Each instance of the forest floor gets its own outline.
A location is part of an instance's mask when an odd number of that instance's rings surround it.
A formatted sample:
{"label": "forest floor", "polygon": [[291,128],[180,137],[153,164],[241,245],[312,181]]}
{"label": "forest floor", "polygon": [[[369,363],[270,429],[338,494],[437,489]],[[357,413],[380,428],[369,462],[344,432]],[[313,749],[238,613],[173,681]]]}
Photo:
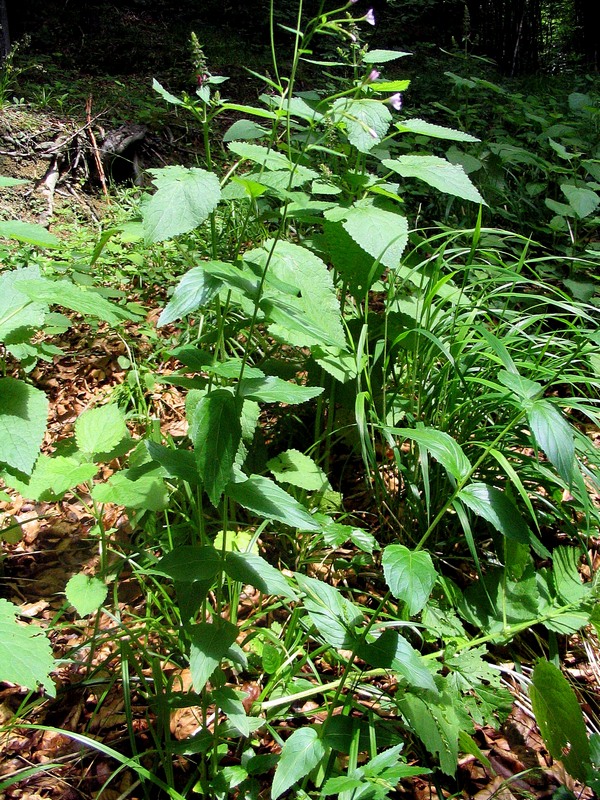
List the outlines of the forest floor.
{"label": "forest floor", "polygon": [[[0,788],[0,798],[85,800],[97,797],[116,767],[110,758],[81,744],[68,734],[82,734],[126,754],[130,753],[121,674],[110,637],[101,635],[114,623],[104,612],[87,624],[77,619],[64,600],[64,586],[69,576],[82,572],[94,573],[98,563],[98,542],[92,531],[94,519],[76,498],[56,503],[29,503],[12,491],[12,502],[0,504],[2,518],[18,523],[22,536],[18,541],[2,545],[0,595],[17,604],[31,623],[51,630],[50,637],[57,661],[55,700],[29,694],[15,686],[0,686]],[[0,174],[31,182],[0,194],[0,217],[5,219],[46,220],[53,231],[66,240],[79,225],[95,230],[110,207],[98,184],[92,192],[75,163],[90,151],[89,128],[84,120],[75,121],[17,106],[5,109],[0,122]],[[546,798],[565,784],[584,800],[594,795],[574,784],[558,762],[553,764],[538,733],[525,692],[521,690],[507,652],[504,676],[515,697],[513,712],[500,731],[479,727],[474,737],[488,762],[485,766],[468,754],[461,760],[455,784],[437,787],[422,777],[403,782],[394,796],[423,800],[441,795],[469,798]],[[72,432],[75,420],[85,410],[123,391],[127,381],[122,359],[133,349],[140,359],[150,348],[148,333],[157,317],[161,292],[150,286],[141,293],[125,288],[130,298],[146,308],[146,319],[128,325],[125,337],[101,325],[95,329],[76,323],[56,341],[65,353],[50,363],[40,363],[30,377],[49,395],[50,411],[46,449]],[[600,649],[592,638],[573,637],[564,660],[569,674],[591,716],[598,711],[597,700],[600,689]],[[164,434],[185,434],[184,397],[178,389],[156,382],[144,392],[151,419],[157,419]],[[121,618],[143,618],[145,597],[133,577],[120,581],[117,602]],[[144,798],[137,776],[127,767],[100,794],[106,800]],[[148,727],[153,711],[132,687],[133,726],[140,749],[150,745]],[[171,736],[180,742],[198,726],[193,709],[171,711]],[[180,158],[190,142],[177,147],[151,140],[155,167]],[[41,189],[57,142],[65,156],[59,166],[61,173],[51,197]],[[106,523],[125,539],[131,534],[122,508],[109,508]],[[168,360],[153,366],[153,373],[169,373],[176,365]],[[265,738],[263,749],[277,751],[276,743]],[[97,634],[98,645],[92,650],[88,644]],[[186,768],[183,762],[177,766],[184,777]],[[188,679],[182,670],[180,678],[183,684]]]}

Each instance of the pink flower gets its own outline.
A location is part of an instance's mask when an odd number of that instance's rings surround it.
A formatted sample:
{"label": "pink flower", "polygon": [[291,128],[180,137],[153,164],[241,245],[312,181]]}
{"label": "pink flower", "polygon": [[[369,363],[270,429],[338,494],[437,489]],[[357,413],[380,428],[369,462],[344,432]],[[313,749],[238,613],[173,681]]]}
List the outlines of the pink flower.
{"label": "pink flower", "polygon": [[369,24],[375,26],[376,22],[373,9],[369,9],[364,17],[364,20]]}
{"label": "pink flower", "polygon": [[372,69],[367,78],[367,82],[373,82],[377,80],[380,76],[380,72],[378,70],[374,69]]}
{"label": "pink flower", "polygon": [[397,111],[401,110],[402,106],[402,96],[400,93],[396,93],[388,99],[388,103]]}

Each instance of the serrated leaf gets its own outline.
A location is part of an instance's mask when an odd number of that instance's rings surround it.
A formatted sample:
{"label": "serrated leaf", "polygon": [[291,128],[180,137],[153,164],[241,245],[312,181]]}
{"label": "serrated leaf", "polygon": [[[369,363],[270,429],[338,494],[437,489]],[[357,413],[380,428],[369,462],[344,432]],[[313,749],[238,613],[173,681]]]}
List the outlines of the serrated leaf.
{"label": "serrated leaf", "polygon": [[40,450],[46,428],[48,412],[48,400],[43,392],[19,380],[12,378],[0,378],[0,461],[27,475],[31,473]]}
{"label": "serrated leaf", "polygon": [[411,53],[403,51],[384,49],[374,49],[366,52],[362,58],[363,63],[369,64],[384,63],[392,61],[402,57],[411,55]]}
{"label": "serrated leaf", "polygon": [[75,424],[75,437],[78,449],[83,453],[93,455],[111,452],[128,434],[123,413],[116,404],[112,403],[106,405],[86,410],[80,415]]}
{"label": "serrated leaf", "polygon": [[566,483],[570,486],[573,482],[575,463],[575,447],[573,430],[558,408],[549,401],[541,399],[534,402],[527,412],[527,418],[531,429],[538,445],[544,452]]}
{"label": "serrated leaf", "polygon": [[471,464],[458,443],[448,434],[443,431],[431,428],[405,429],[393,428],[391,432],[415,441],[437,459],[455,479],[460,480],[466,477],[471,470]]}
{"label": "serrated leaf", "polygon": [[213,299],[223,285],[221,281],[207,273],[206,269],[202,266],[191,269],[181,278],[168,304],[162,311],[158,320],[157,327],[169,324],[174,321],[180,319],[206,305]]}
{"label": "serrated leaf", "polygon": [[[363,250],[384,266],[393,269],[397,269],[408,240],[408,222],[404,216],[386,210],[374,205],[368,199],[356,203],[350,208],[343,212],[345,219],[342,224],[344,229]],[[373,270],[375,277],[380,274],[382,270]],[[371,284],[372,280],[368,277],[364,283]]]}
{"label": "serrated leaf", "polygon": [[405,603],[411,616],[422,610],[426,603],[437,578],[437,573],[433,565],[430,555],[423,550],[414,552],[403,545],[388,545],[383,552],[383,567],[385,580],[395,598]]}
{"label": "serrated leaf", "polygon": [[159,561],[156,568],[160,572],[181,583],[191,583],[197,581],[211,581],[222,568],[222,559],[220,554],[213,546],[205,546],[185,545],[177,547]]}
{"label": "serrated leaf", "polygon": [[53,305],[57,305],[67,308],[83,315],[104,321],[112,325],[116,325],[124,320],[135,319],[134,315],[103,297],[95,290],[76,285],[66,280],[53,280],[40,278],[38,279],[20,279],[17,283],[17,288],[35,302],[41,301]]}
{"label": "serrated leaf", "polygon": [[74,458],[59,456],[50,457],[42,454],[37,460],[28,482],[23,482],[11,475],[6,474],[5,479],[7,484],[18,491],[24,497],[30,500],[41,501],[49,501],[60,499],[69,490],[92,479],[97,471],[97,465],[88,463],[81,463]]}
{"label": "serrated leaf", "polygon": [[154,78],[152,82],[152,87],[156,92],[162,96],[165,101],[171,104],[176,105],[183,105],[183,101],[169,92]]}
{"label": "serrated leaf", "polygon": [[15,619],[19,611],[18,607],[0,597],[0,682],[8,682],[15,683],[33,691],[37,690],[40,683],[50,697],[56,697],[56,690],[50,676],[54,663],[50,644],[43,632],[37,626],[21,624]]}
{"label": "serrated leaf", "polygon": [[422,135],[451,141],[468,142],[476,142],[480,141],[478,138],[462,131],[434,124],[418,118],[415,118],[396,123],[396,128],[401,132],[410,132],[418,135]]}
{"label": "serrated leaf", "polygon": [[108,588],[105,583],[96,577],[80,573],[72,577],[67,583],[65,591],[67,599],[76,610],[79,616],[86,616],[99,609],[105,601],[108,593]]}
{"label": "serrated leaf", "polygon": [[225,558],[225,571],[229,577],[244,584],[250,584],[265,594],[285,597],[292,600],[296,599],[296,595],[282,573],[257,554],[229,552]]}
{"label": "serrated leaf", "polygon": [[216,617],[214,622],[197,624],[189,627],[187,631],[191,641],[190,652],[190,669],[194,690],[201,693],[212,674],[227,654],[231,645],[235,642],[238,631],[237,627],[226,620]]}
{"label": "serrated leaf", "polygon": [[515,505],[505,493],[495,487],[482,483],[471,483],[459,492],[458,497],[476,514],[489,522],[495,529],[508,538],[519,542],[526,543],[530,541],[532,534]]}
{"label": "serrated leaf", "polygon": [[568,184],[561,184],[561,190],[566,197],[570,206],[575,212],[579,218],[584,218],[588,216],[596,210],[600,204],[600,196],[593,190]]}
{"label": "serrated leaf", "polygon": [[42,326],[48,311],[48,304],[35,301],[21,291],[17,285],[19,281],[35,279],[40,277],[39,269],[36,265],[12,270],[6,270],[0,274],[0,341],[4,341],[13,332],[21,328],[38,328]]}
{"label": "serrated leaf", "polygon": [[283,154],[273,150],[265,146],[244,142],[235,141],[228,144],[229,150],[242,158],[246,159],[263,166],[270,170],[289,170],[293,167],[293,163]]}
{"label": "serrated leaf", "polygon": [[586,778],[586,767],[589,763],[590,749],[584,719],[575,693],[559,669],[549,662],[539,659],[533,670],[530,694],[534,713],[543,739],[552,757],[561,761],[570,775],[583,782]]}
{"label": "serrated leaf", "polygon": [[164,168],[148,170],[154,175],[153,182],[158,190],[142,204],[143,231],[147,243],[153,243],[165,240],[190,231],[202,224],[216,207],[220,198],[220,186],[217,176],[205,170],[197,168],[186,169],[180,166],[169,166]]}
{"label": "serrated leaf", "polygon": [[437,689],[432,674],[426,666],[420,655],[398,632],[391,629],[385,629],[378,638],[371,642],[365,643],[361,641],[356,650],[357,656],[373,667],[391,669],[404,677],[409,685],[436,693]]}
{"label": "serrated leaf", "polygon": [[313,459],[297,450],[291,449],[282,453],[267,462],[267,466],[277,481],[285,483],[310,491],[318,491],[330,486],[324,473]]}
{"label": "serrated leaf", "polygon": [[113,474],[104,484],[97,484],[92,491],[92,498],[98,503],[112,503],[132,509],[142,509],[152,511],[158,511],[164,509],[168,503],[168,493],[162,479],[154,475],[146,475],[133,480],[121,472]]}
{"label": "serrated leaf", "polygon": [[367,153],[377,144],[381,141],[388,131],[392,118],[390,111],[385,104],[377,100],[354,100],[347,98],[340,98],[333,103],[332,111],[335,122],[344,122],[349,142],[360,152]]}
{"label": "serrated leaf", "polygon": [[50,248],[55,248],[60,247],[61,243],[57,237],[50,233],[43,226],[18,220],[12,220],[8,221],[0,221],[0,238],[7,238],[12,239],[36,246]]}
{"label": "serrated leaf", "polygon": [[323,743],[320,739],[317,730],[311,727],[304,727],[295,731],[286,741],[282,749],[279,762],[274,775],[271,791],[271,799],[275,800],[300,780],[305,777],[324,759],[326,751]]}
{"label": "serrated leaf", "polygon": [[230,126],[223,136],[223,142],[230,142],[236,140],[250,140],[263,138],[271,132],[267,129],[251,120],[239,119]]}
{"label": "serrated leaf", "polygon": [[304,386],[289,382],[273,376],[246,378],[242,380],[239,389],[240,396],[259,402],[279,402],[293,405],[306,402],[318,396],[325,390],[321,387],[314,387]]}
{"label": "serrated leaf", "polygon": [[319,633],[328,644],[336,648],[349,648],[356,644],[356,628],[363,623],[363,615],[360,609],[342,595],[338,589],[322,581],[297,573],[295,577],[301,590],[307,594],[303,604],[308,613],[310,619]]}
{"label": "serrated leaf", "polygon": [[553,569],[552,573],[557,594],[566,602],[572,604],[582,602],[589,593],[591,584],[582,585],[579,569],[579,564],[581,557],[581,551],[576,547],[558,546],[552,550]]}
{"label": "serrated leaf", "polygon": [[447,693],[433,701],[430,696],[426,698],[419,697],[407,692],[398,704],[400,710],[407,720],[410,729],[416,733],[431,753],[439,757],[441,770],[447,775],[455,775],[458,759],[458,740],[460,732],[468,720],[464,720],[459,717],[458,708],[453,705],[454,697],[450,698]]}
{"label": "serrated leaf", "polygon": [[232,499],[243,507],[264,518],[278,520],[291,527],[306,531],[313,530],[319,530],[319,525],[301,504],[271,480],[258,475],[253,475],[245,481],[229,484],[226,489],[226,494]]}
{"label": "serrated leaf", "polygon": [[232,469],[241,438],[240,408],[234,395],[230,391],[218,389],[204,395],[196,405],[190,417],[190,437],[194,446],[194,453],[199,474],[203,482],[204,488],[214,506],[217,506],[224,489],[231,479]]}
{"label": "serrated leaf", "polygon": [[444,192],[480,204],[487,205],[478,191],[461,166],[457,164],[452,164],[445,159],[435,156],[406,155],[393,160],[385,158],[382,162],[385,167],[404,177],[415,177]]}

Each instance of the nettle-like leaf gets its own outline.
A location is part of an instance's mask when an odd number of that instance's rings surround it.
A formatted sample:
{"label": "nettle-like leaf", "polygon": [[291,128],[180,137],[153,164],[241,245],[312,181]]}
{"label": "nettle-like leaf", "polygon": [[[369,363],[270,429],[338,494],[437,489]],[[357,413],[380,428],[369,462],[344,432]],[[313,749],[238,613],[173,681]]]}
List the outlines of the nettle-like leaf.
{"label": "nettle-like leaf", "polygon": [[269,135],[270,131],[266,128],[251,120],[243,119],[239,119],[230,126],[223,136],[223,142],[231,142],[237,140],[248,140],[259,139]]}
{"label": "nettle-like leaf", "polygon": [[311,387],[289,382],[273,376],[243,378],[239,388],[239,393],[242,397],[259,402],[282,403],[293,405],[306,402],[320,395],[325,390],[321,387]]}
{"label": "nettle-like leaf", "polygon": [[326,755],[326,749],[316,729],[312,727],[303,727],[295,731],[284,743],[272,783],[271,798],[275,800],[319,765]]}
{"label": "nettle-like leaf", "polygon": [[52,698],[56,696],[55,686],[50,678],[50,673],[54,667],[54,663],[50,643],[41,630],[37,626],[18,623],[16,617],[19,612],[18,607],[0,597],[0,682],[9,682],[18,684],[34,691],[41,685]]}
{"label": "nettle-like leaf", "polygon": [[9,474],[5,475],[5,482],[20,493],[24,497],[30,500],[41,501],[50,501],[62,498],[66,492],[75,487],[92,479],[97,471],[97,465],[88,463],[80,463],[76,458],[59,456],[50,457],[42,453],[38,458],[28,481],[24,482]]}
{"label": "nettle-like leaf", "polygon": [[226,494],[232,499],[243,507],[264,518],[277,520],[291,527],[307,531],[320,529],[319,525],[300,503],[275,483],[267,478],[257,475],[252,475],[246,481],[231,483],[226,487]]}
{"label": "nettle-like leaf", "polygon": [[573,429],[557,407],[548,400],[541,399],[535,401],[528,410],[527,415],[528,422],[537,443],[568,485],[572,484],[574,476],[575,462],[575,446]]}
{"label": "nettle-like leaf", "polygon": [[38,329],[43,325],[48,309],[47,303],[32,299],[21,291],[18,285],[20,281],[36,279],[40,277],[40,272],[38,266],[29,266],[12,270],[8,270],[0,274],[0,341],[5,341],[10,334],[22,328]]}
{"label": "nettle-like leaf", "polygon": [[414,430],[393,428],[389,431],[415,441],[424,448],[438,461],[442,464],[449,474],[457,480],[464,479],[471,470],[471,464],[458,443],[448,434],[443,431],[431,428],[419,428]]}
{"label": "nettle-like leaf", "polygon": [[108,588],[104,582],[96,577],[81,573],[73,576],[68,582],[65,591],[67,599],[74,607],[80,616],[86,616],[101,608],[106,599],[108,592]]}
{"label": "nettle-like leaf", "polygon": [[212,581],[222,568],[222,559],[220,553],[212,546],[185,545],[177,547],[159,561],[156,568],[158,572],[165,574],[179,583],[192,583],[196,581]]}
{"label": "nettle-like leaf", "polygon": [[349,142],[363,153],[368,153],[375,145],[379,143],[387,133],[392,120],[392,116],[387,106],[379,100],[364,99],[360,100],[355,100],[347,98],[340,98],[333,103],[332,110],[333,117],[336,122],[342,122],[345,126]]}
{"label": "nettle-like leaf", "polygon": [[153,181],[158,190],[142,204],[143,229],[145,238],[149,244],[165,240],[190,231],[202,224],[216,207],[220,198],[220,185],[217,176],[205,170],[197,168],[186,169],[180,166],[169,166],[164,168],[148,170],[154,176]]}
{"label": "nettle-like leaf", "polygon": [[476,188],[460,165],[451,163],[445,159],[435,156],[406,155],[395,159],[384,159],[382,162],[385,167],[406,178],[413,177],[420,179],[441,191],[479,204],[487,205]]}
{"label": "nettle-like leaf", "polygon": [[235,141],[228,144],[229,150],[240,157],[261,165],[270,170],[288,170],[293,167],[293,163],[285,155],[265,146],[244,142]]}
{"label": "nettle-like leaf", "polygon": [[190,437],[193,443],[197,467],[205,489],[213,505],[217,506],[226,485],[230,482],[233,466],[242,435],[240,417],[241,409],[235,396],[229,390],[217,389],[203,396],[195,406],[190,416]]}
{"label": "nettle-like leaf", "polygon": [[574,691],[559,669],[546,660],[539,660],[533,670],[530,693],[534,714],[544,741],[552,757],[561,761],[569,774],[581,781],[585,782],[590,758],[590,747],[584,719]]}
{"label": "nettle-like leaf", "polygon": [[1,378],[0,383],[0,461],[27,475],[31,473],[40,450],[46,428],[48,412],[48,400],[43,392],[19,380],[12,378]]}
{"label": "nettle-like leaf", "polygon": [[161,95],[166,102],[173,105],[183,105],[183,101],[169,92],[154,78],[152,82],[152,87],[157,93]]}
{"label": "nettle-like leaf", "polygon": [[512,501],[503,491],[483,483],[471,483],[459,492],[458,498],[476,514],[489,522],[495,529],[508,538],[524,543],[528,543],[532,537],[532,533]]}
{"label": "nettle-like leaf", "polygon": [[414,552],[403,545],[388,545],[383,552],[383,567],[385,580],[394,596],[405,603],[411,616],[422,610],[428,599],[437,578],[437,573],[433,565],[430,555],[423,550]]}
{"label": "nettle-like leaf", "polygon": [[296,579],[301,590],[305,592],[307,596],[303,603],[310,619],[321,636],[328,645],[335,648],[350,648],[355,644],[356,638],[355,628],[363,622],[363,615],[359,608],[341,594],[338,589],[321,581],[296,573]]}
{"label": "nettle-like leaf", "polygon": [[[395,50],[383,49],[376,49],[376,48],[366,52],[362,57],[362,62],[366,64],[377,64],[386,63],[412,54],[408,52]],[[408,80],[407,83],[411,83]]]}
{"label": "nettle-like leaf", "polygon": [[163,479],[156,475],[144,475],[136,479],[132,479],[122,472],[114,473],[104,484],[96,484],[92,491],[92,498],[99,503],[113,503],[131,509],[140,509],[152,511],[158,511],[164,509],[168,504],[168,494]]}
{"label": "nettle-like leaf", "polygon": [[194,689],[197,693],[202,691],[210,677],[226,655],[236,639],[238,631],[236,626],[227,621],[217,617],[213,623],[202,623],[191,626],[187,629],[191,641],[190,652],[190,670]]}
{"label": "nettle-like leaf", "polygon": [[438,691],[432,675],[419,653],[396,631],[386,628],[379,637],[370,642],[360,642],[356,650],[357,656],[373,667],[391,669],[404,677],[410,686],[437,693]]}
{"label": "nettle-like leaf", "polygon": [[[404,216],[384,209],[376,205],[369,199],[364,199],[356,202],[351,208],[345,209],[337,208],[330,213],[325,212],[325,217],[333,221],[343,220],[342,224],[344,229],[363,250],[385,267],[397,269],[408,240],[408,223]],[[365,283],[370,284],[376,277],[366,276]],[[381,270],[374,269],[374,276],[381,275]]]}
{"label": "nettle-like leaf", "polygon": [[95,290],[76,285],[66,280],[52,280],[44,278],[34,279],[19,278],[16,287],[33,301],[62,306],[83,315],[102,320],[112,325],[116,325],[124,320],[134,319],[135,315],[109,301]]}
{"label": "nettle-like leaf", "polygon": [[396,123],[395,127],[401,132],[410,132],[418,135],[422,135],[451,141],[468,142],[476,142],[480,141],[478,138],[462,131],[434,124],[418,118],[415,118]]}
{"label": "nettle-like leaf", "polygon": [[41,225],[18,220],[10,220],[8,221],[0,221],[0,238],[10,238],[24,243],[46,248],[55,248],[60,247],[61,241]]}
{"label": "nettle-like leaf", "polygon": [[243,553],[230,552],[226,554],[224,568],[227,575],[231,578],[244,584],[249,584],[265,594],[285,597],[292,600],[298,599],[282,573],[257,554],[247,552]]}
{"label": "nettle-like leaf", "polygon": [[561,189],[566,197],[570,206],[579,218],[585,218],[594,212],[600,204],[600,196],[592,189],[575,186],[568,184],[561,184]]}
{"label": "nettle-like leaf", "polygon": [[83,453],[94,455],[108,453],[116,447],[128,434],[123,413],[116,404],[112,403],[107,405],[86,410],[77,420],[75,424],[75,437],[78,449]]}
{"label": "nettle-like leaf", "polygon": [[180,319],[206,305],[213,299],[223,285],[220,280],[210,275],[202,265],[190,270],[182,277],[169,302],[160,315],[157,325],[159,327]]}
{"label": "nettle-like leaf", "polygon": [[308,491],[319,491],[329,487],[329,483],[325,474],[312,458],[295,449],[290,449],[269,460],[266,465],[276,479],[280,482],[289,484]]}

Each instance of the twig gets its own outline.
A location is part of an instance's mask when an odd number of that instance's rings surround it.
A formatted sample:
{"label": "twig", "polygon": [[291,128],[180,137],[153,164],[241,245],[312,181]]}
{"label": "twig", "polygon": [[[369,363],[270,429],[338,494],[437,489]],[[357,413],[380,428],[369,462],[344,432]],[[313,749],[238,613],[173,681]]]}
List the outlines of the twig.
{"label": "twig", "polygon": [[87,127],[88,134],[91,142],[94,158],[104,194],[109,204],[110,202],[110,198],[107,187],[106,178],[99,151],[94,133],[91,126],[92,120],[91,116],[92,100],[91,94],[86,101],[86,112],[88,124]]}

